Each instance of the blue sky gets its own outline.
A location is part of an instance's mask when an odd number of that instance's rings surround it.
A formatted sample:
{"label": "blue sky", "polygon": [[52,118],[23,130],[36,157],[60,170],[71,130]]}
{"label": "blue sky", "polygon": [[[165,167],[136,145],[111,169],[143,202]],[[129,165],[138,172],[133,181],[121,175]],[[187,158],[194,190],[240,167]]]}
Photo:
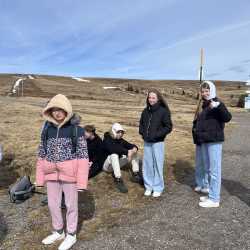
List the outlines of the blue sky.
{"label": "blue sky", "polygon": [[42,0],[38,1],[30,0],[0,0],[0,73],[35,73],[64,75],[155,79],[197,79],[198,75],[200,47],[203,47],[205,52],[205,79],[246,80],[250,73],[250,0],[234,0],[209,1],[187,0],[83,0]]}

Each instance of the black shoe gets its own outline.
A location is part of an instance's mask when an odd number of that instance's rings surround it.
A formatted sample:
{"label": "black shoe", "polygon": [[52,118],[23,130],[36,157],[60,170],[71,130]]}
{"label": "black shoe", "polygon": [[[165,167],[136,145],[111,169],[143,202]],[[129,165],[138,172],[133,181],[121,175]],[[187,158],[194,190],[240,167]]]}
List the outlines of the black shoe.
{"label": "black shoe", "polygon": [[139,173],[140,172],[133,172],[131,178],[130,177],[131,182],[137,183],[141,185],[144,185],[143,180],[143,179]]}
{"label": "black shoe", "polygon": [[128,191],[128,190],[123,181],[121,178],[114,178],[114,181],[117,189],[122,193],[127,193]]}

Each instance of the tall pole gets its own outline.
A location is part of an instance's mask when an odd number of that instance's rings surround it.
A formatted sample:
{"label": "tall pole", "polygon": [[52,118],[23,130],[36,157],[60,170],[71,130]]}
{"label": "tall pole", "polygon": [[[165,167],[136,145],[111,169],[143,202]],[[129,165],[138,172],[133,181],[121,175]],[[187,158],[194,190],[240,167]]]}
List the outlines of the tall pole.
{"label": "tall pole", "polygon": [[24,90],[24,80],[21,81],[22,91],[22,96],[23,98]]}
{"label": "tall pole", "polygon": [[[203,73],[204,57],[204,50],[205,49],[201,48],[200,53],[200,66],[199,79],[199,83],[201,83],[198,85],[201,85],[203,78]],[[198,91],[199,99],[195,113],[194,118],[195,121],[197,119],[197,115],[198,115],[201,103],[201,98],[199,94],[199,88],[200,88],[199,86]]]}
{"label": "tall pole", "polygon": [[200,80],[199,78],[200,82],[201,85],[202,82],[203,75],[203,71],[204,57],[204,50],[205,49],[201,48],[200,53]]}

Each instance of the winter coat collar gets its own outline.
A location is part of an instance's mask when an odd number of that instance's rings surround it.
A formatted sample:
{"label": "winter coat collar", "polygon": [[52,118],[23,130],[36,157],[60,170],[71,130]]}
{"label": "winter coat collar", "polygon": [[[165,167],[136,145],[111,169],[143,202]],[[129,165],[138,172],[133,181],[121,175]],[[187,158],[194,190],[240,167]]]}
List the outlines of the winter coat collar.
{"label": "winter coat collar", "polygon": [[159,102],[157,103],[152,106],[149,104],[147,106],[148,111],[153,112],[154,112],[160,108],[161,104]]}

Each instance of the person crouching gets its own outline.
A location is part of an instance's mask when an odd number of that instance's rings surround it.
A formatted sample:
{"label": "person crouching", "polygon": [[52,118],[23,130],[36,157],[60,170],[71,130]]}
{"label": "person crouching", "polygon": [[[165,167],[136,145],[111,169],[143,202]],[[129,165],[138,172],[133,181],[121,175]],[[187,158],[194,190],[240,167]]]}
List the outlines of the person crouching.
{"label": "person crouching", "polygon": [[139,158],[137,154],[139,148],[134,144],[132,144],[123,139],[123,134],[124,136],[125,131],[122,126],[118,123],[114,123],[110,131],[105,133],[104,136],[103,145],[104,151],[107,157],[104,163],[103,168],[104,171],[113,173],[114,180],[116,187],[119,191],[127,194],[128,190],[122,179],[121,172],[121,168],[125,166],[130,162],[132,166],[132,182],[136,182],[141,184],[142,179],[139,173]]}

